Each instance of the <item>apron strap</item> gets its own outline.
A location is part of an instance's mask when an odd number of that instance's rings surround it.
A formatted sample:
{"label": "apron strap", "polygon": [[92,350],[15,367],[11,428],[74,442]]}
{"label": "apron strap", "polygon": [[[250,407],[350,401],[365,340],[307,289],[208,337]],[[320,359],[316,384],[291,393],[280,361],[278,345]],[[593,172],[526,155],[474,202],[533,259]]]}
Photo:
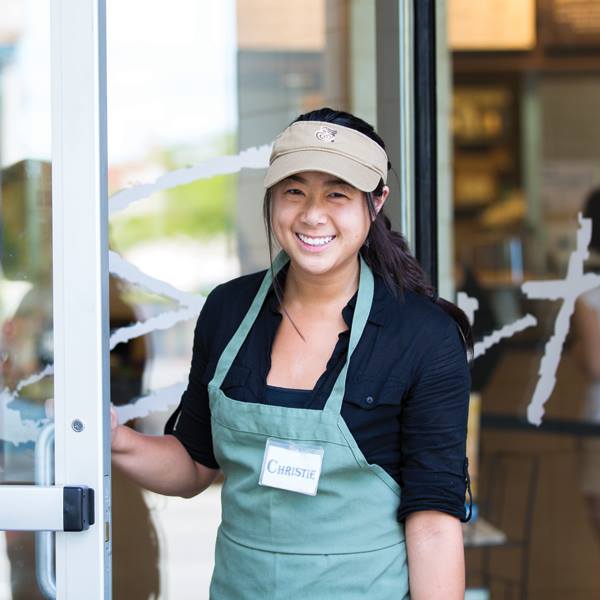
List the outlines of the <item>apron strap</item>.
{"label": "apron strap", "polygon": [[346,360],[336,380],[335,384],[323,410],[330,413],[340,414],[345,391],[347,373],[351,357],[362,335],[369,316],[372,305],[374,293],[374,278],[370,268],[360,254],[360,276],[357,300],[351,325],[349,344]]}
{"label": "apron strap", "polygon": [[230,340],[220,357],[212,380],[210,384],[214,385],[219,389],[231,366],[259,313],[272,283],[273,277],[272,272],[275,276],[289,260],[289,257],[282,249],[273,261],[272,268],[268,268],[266,272],[260,287],[249,309],[232,338]]}
{"label": "apron strap", "polygon": [[[346,377],[351,357],[363,333],[371,309],[374,292],[374,278],[371,270],[360,254],[360,274],[357,300],[351,325],[349,345],[345,363],[337,378],[323,411],[336,414],[340,413],[345,391]],[[272,283],[272,278],[271,270],[275,276],[289,260],[289,256],[282,250],[278,254],[274,260],[271,269],[267,269],[260,287],[247,313],[221,355],[217,364],[214,375],[209,385],[213,385],[219,389],[224,379],[256,319]]]}

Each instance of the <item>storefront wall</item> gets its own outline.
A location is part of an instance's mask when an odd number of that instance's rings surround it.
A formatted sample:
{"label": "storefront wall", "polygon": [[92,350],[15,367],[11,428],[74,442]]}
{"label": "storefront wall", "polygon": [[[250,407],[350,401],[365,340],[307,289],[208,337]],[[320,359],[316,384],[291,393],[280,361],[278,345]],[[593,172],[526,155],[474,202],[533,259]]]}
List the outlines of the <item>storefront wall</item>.
{"label": "storefront wall", "polygon": [[[590,191],[600,184],[600,134],[596,110],[600,103],[600,55],[593,2],[504,2],[511,31],[471,3],[437,1],[437,154],[431,157],[437,184],[438,287],[440,295],[458,303],[473,319],[476,344],[469,426],[469,452],[477,515],[465,529],[467,584],[472,598],[592,598],[600,593],[599,405],[596,396],[595,318],[600,308],[594,273],[599,264],[586,254],[585,224],[578,216]],[[107,2],[108,136],[110,234],[111,394],[122,420],[143,432],[159,434],[186,386],[195,320],[207,293],[224,280],[265,267],[269,255],[262,220],[262,179],[273,137],[300,113],[325,105],[351,111],[375,125],[389,143],[399,181],[394,179],[390,209],[393,222],[414,243],[409,126],[399,126],[418,100],[408,96],[404,38],[399,34],[412,4],[361,0],[306,0],[286,4],[272,0],[244,0],[210,3],[176,0],[161,8],[134,0]],[[49,2],[10,2],[13,17],[0,35],[0,156],[2,171],[2,387],[20,394],[9,407],[35,423],[47,422],[53,390],[51,376],[25,388],[20,384],[52,362],[49,213],[49,90],[45,22]],[[191,500],[167,498],[140,490],[113,471],[113,585],[115,598],[206,598],[219,510],[219,485]],[[0,599],[42,598],[35,585],[33,535],[0,533]],[[0,428],[2,482],[33,479],[33,443]]]}

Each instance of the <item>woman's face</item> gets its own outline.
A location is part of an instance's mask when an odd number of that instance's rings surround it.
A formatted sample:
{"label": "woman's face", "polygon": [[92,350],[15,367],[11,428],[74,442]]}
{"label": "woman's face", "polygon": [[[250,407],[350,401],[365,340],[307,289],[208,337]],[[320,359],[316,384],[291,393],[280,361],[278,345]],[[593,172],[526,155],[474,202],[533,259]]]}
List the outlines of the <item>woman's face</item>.
{"label": "woman's face", "polygon": [[[308,171],[293,175],[273,186],[271,210],[272,229],[281,247],[286,251],[296,268],[315,275],[330,273],[356,259],[359,250],[367,237],[371,220],[363,192],[331,174],[315,171]],[[379,212],[388,194],[390,189],[385,187],[382,196],[374,198],[375,208]]]}

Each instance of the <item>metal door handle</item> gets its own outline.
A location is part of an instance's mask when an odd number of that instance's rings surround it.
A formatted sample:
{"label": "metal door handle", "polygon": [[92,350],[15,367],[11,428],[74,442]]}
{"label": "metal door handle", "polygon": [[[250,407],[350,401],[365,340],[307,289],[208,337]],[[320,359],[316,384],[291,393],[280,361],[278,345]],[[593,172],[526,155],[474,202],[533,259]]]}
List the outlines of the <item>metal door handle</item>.
{"label": "metal door handle", "polygon": [[[39,589],[48,600],[55,600],[56,596],[55,551],[55,534],[51,531],[35,531],[35,554],[36,578]],[[53,458],[54,436],[54,423],[50,423],[41,431],[35,446],[35,484],[43,486],[48,486],[54,484],[54,462]]]}
{"label": "metal door handle", "polygon": [[41,591],[48,598],[52,600],[56,597],[56,588],[54,566],[54,531],[68,531],[73,532],[87,530],[94,522],[94,490],[85,486],[53,486],[53,458],[54,426],[50,423],[40,432],[35,449],[35,485],[0,485],[0,530],[36,531],[36,577]]}

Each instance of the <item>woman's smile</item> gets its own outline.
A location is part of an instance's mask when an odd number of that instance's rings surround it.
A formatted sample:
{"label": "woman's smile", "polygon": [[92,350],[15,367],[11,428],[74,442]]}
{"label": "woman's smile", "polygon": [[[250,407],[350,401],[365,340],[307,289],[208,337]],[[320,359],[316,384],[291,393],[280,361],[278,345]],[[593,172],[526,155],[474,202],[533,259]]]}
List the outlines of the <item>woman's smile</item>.
{"label": "woman's smile", "polygon": [[321,236],[311,236],[297,232],[295,234],[299,242],[300,247],[310,252],[319,252],[324,250],[331,245],[336,236],[335,235]]}

